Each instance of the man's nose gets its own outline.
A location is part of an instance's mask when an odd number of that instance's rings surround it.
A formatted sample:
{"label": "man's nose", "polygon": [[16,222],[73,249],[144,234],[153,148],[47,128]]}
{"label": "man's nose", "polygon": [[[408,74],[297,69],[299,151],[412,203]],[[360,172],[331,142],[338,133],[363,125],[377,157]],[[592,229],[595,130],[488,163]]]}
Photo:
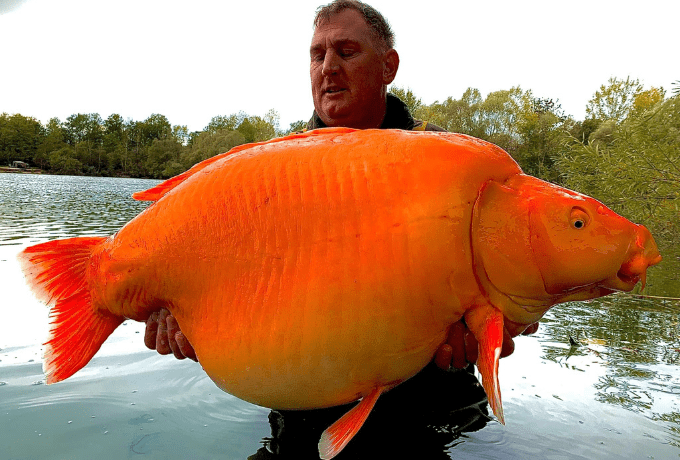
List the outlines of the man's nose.
{"label": "man's nose", "polygon": [[339,69],[339,57],[336,53],[330,50],[325,53],[324,60],[322,70],[323,75],[331,75],[337,73]]}

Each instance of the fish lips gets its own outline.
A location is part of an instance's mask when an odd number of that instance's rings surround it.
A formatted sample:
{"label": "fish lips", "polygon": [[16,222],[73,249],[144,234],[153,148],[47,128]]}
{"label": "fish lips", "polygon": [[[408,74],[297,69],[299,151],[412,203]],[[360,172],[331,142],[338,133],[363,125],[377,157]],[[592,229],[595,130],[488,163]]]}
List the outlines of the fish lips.
{"label": "fish lips", "polygon": [[[621,265],[621,269],[617,272],[616,277],[611,278],[604,286],[617,290],[624,291],[630,291],[636,286],[638,282],[641,282],[641,291],[646,287],[646,276],[648,268],[657,264],[662,260],[662,256],[658,252],[656,245],[652,239],[650,245],[649,243],[644,247]],[[647,228],[641,227],[645,230]]]}

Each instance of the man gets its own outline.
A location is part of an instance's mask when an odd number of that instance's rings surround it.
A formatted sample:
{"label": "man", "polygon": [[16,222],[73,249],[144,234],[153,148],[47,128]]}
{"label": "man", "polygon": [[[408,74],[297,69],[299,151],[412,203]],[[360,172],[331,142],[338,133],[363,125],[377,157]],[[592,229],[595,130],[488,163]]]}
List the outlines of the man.
{"label": "man", "polygon": [[[318,9],[314,24],[315,28],[310,49],[310,72],[313,100],[315,109],[306,129],[333,127],[368,128],[444,131],[442,128],[414,119],[403,102],[387,92],[387,87],[395,78],[399,65],[399,56],[394,47],[394,35],[389,25],[380,13],[371,7],[356,0],[336,0],[330,4]],[[180,330],[177,323],[166,309],[151,316],[147,322],[145,343],[148,348],[155,349],[161,354],[173,353],[177,359],[189,358],[197,361],[193,348]],[[447,369],[451,366],[460,370],[477,359],[477,342],[462,320],[451,327],[448,340],[437,352],[434,361],[439,368]],[[511,337],[524,332],[510,325],[504,336],[502,357],[513,353],[514,345]],[[537,329],[535,324],[524,333],[532,333]]]}
{"label": "man", "polygon": [[[397,98],[387,93],[387,86],[395,79],[399,64],[399,56],[394,47],[394,36],[386,20],[371,7],[354,1],[337,1],[319,10],[315,22],[315,31],[310,49],[310,73],[315,111],[307,129],[326,127],[379,128],[415,129],[415,122],[404,104]],[[444,131],[437,127],[430,127],[431,130]],[[418,121],[418,129],[425,126]]]}

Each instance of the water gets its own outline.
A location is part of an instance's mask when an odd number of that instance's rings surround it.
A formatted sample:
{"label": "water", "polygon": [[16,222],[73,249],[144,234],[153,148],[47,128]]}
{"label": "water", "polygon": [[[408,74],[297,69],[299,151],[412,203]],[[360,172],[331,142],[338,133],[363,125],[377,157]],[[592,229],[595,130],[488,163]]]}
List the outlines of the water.
{"label": "water", "polygon": [[[89,365],[65,382],[45,386],[40,361],[47,324],[47,310],[31,296],[20,275],[16,254],[29,245],[57,238],[111,234],[146,207],[129,196],[158,182],[149,180],[0,174],[0,425],[0,459],[110,459],[133,458],[164,459],[226,459],[313,458],[319,433],[345,410],[281,414],[246,403],[217,389],[196,363],[159,355],[143,347],[143,324],[127,322],[112,335]],[[477,459],[680,459],[680,302],[620,295],[591,302],[560,305],[545,316],[537,334],[517,339],[515,354],[501,361],[500,373],[507,427],[485,416],[486,410],[473,377],[463,372],[434,380],[425,373],[382,397],[364,428],[338,458],[387,458],[391,457]],[[678,253],[660,243],[666,260],[650,271],[647,295],[680,297]],[[570,346],[570,336],[579,346]]]}

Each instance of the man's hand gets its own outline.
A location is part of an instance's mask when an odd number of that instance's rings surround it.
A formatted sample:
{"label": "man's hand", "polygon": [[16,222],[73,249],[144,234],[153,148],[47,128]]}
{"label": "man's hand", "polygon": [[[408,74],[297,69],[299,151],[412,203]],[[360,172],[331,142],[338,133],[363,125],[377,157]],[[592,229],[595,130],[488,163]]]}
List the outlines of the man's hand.
{"label": "man's hand", "polygon": [[[437,350],[434,360],[437,366],[446,370],[451,366],[457,369],[464,369],[469,363],[473,364],[476,363],[478,356],[478,342],[472,333],[467,327],[465,323],[461,320],[451,326],[447,341]],[[534,323],[522,331],[516,324],[507,324],[504,328],[503,347],[501,353],[501,357],[506,357],[513,353],[514,349],[514,340],[511,338],[520,334],[527,335],[535,333],[538,328],[538,323]]]}
{"label": "man's hand", "polygon": [[148,348],[157,350],[159,354],[165,355],[173,353],[177,359],[183,359],[188,358],[194,361],[198,361],[194,350],[189,342],[180,329],[176,320],[167,309],[162,309],[158,312],[154,312],[147,320],[144,340],[145,344]]}

